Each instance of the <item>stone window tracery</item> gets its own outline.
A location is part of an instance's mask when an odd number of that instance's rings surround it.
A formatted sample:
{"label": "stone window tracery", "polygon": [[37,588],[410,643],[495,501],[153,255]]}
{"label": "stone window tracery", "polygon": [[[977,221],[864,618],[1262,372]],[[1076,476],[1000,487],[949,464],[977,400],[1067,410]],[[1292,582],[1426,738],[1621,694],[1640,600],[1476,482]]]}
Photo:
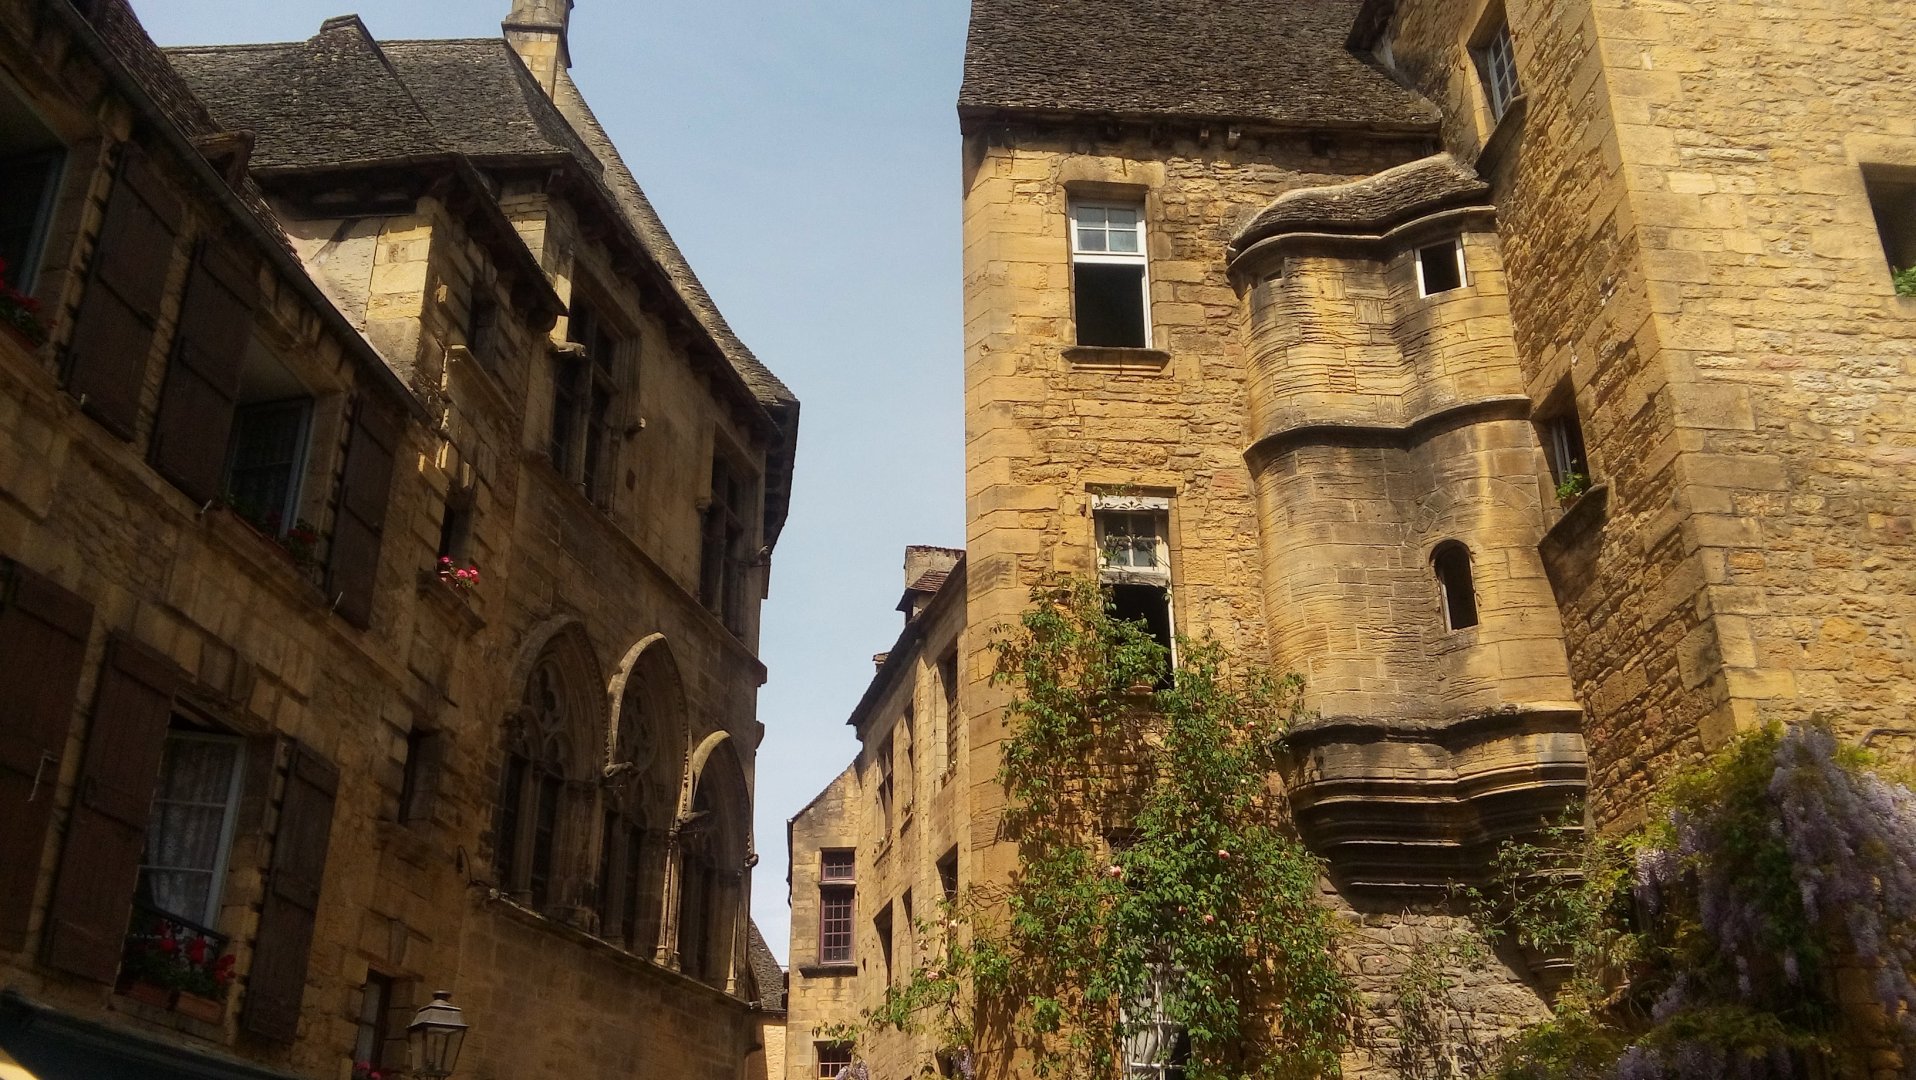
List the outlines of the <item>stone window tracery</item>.
{"label": "stone window tracery", "polygon": [[557,897],[561,868],[559,864],[573,726],[579,721],[568,678],[557,652],[550,652],[537,663],[528,678],[521,706],[508,723],[506,755],[498,817],[498,870],[502,888],[523,896],[536,910],[545,910]]}

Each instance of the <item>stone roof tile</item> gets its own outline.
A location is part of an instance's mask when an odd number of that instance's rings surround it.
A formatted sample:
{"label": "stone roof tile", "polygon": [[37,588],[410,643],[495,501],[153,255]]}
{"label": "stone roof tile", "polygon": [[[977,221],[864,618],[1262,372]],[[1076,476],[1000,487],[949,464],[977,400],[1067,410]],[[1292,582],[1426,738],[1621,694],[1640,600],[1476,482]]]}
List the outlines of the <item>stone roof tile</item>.
{"label": "stone roof tile", "polygon": [[1438,153],[1349,183],[1291,190],[1283,194],[1251,220],[1231,242],[1231,251],[1240,252],[1260,241],[1282,233],[1302,231],[1378,234],[1419,215],[1462,205],[1482,203],[1488,198],[1489,187],[1472,168],[1447,153]]}
{"label": "stone roof tile", "polygon": [[974,0],[959,104],[961,113],[996,110],[1062,112],[1233,120],[1307,129],[1360,128],[1433,131],[1439,116],[1433,105],[1345,47],[1359,0]]}

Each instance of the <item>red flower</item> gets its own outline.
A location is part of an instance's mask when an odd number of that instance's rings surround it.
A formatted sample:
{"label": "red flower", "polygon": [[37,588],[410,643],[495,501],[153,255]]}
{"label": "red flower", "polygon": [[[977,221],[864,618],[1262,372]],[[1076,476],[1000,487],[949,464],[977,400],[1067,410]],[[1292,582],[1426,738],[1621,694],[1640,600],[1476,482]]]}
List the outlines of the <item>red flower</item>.
{"label": "red flower", "polygon": [[204,938],[195,937],[188,946],[187,954],[190,961],[197,965],[204,964],[206,960],[207,944]]}
{"label": "red flower", "polygon": [[160,950],[164,953],[170,956],[176,954],[179,950],[179,943],[173,938],[169,936],[160,938],[159,944]]}

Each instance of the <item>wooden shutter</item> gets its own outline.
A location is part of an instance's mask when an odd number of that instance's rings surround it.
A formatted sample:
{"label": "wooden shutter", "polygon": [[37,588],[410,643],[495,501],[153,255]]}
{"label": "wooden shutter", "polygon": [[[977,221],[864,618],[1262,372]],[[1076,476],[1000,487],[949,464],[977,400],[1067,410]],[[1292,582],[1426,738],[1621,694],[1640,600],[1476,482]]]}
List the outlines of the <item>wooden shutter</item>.
{"label": "wooden shutter", "polygon": [[124,440],[133,436],[141,392],[180,217],[180,206],[163,186],[136,146],[125,145],[119,170],[90,263],[89,283],[74,317],[75,328],[66,359],[67,391],[83,400],[83,409]]}
{"label": "wooden shutter", "polygon": [[206,503],[220,496],[243,360],[251,340],[255,282],[249,270],[210,246],[204,246],[195,260],[185,294],[177,339],[161,396],[151,454],[155,468],[197,502]]}
{"label": "wooden shutter", "polygon": [[400,412],[364,393],[356,405],[329,554],[328,590],[336,599],[336,610],[348,621],[363,628],[370,625],[380,547],[397,446],[402,427]]}
{"label": "wooden shutter", "polygon": [[293,745],[264,901],[247,984],[241,1024],[247,1031],[273,1041],[290,1042],[296,1038],[339,781],[339,769],[302,744]]}
{"label": "wooden shutter", "polygon": [[47,962],[50,966],[108,984],[115,978],[130,917],[147,820],[161,762],[173,697],[184,676],[162,655],[130,639],[116,638],[110,643],[98,689],[80,777],[48,916]]}
{"label": "wooden shutter", "polygon": [[8,560],[0,559],[0,820],[8,823],[0,832],[0,889],[0,949],[17,950],[23,947],[66,741],[69,734],[93,608],[78,596]]}

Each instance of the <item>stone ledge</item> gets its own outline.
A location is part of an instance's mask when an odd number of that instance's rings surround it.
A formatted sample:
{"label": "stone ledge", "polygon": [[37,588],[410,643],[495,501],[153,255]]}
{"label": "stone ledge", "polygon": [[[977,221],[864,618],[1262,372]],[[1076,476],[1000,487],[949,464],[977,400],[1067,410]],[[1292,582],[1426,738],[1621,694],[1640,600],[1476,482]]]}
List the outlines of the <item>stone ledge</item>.
{"label": "stone ledge", "polygon": [[1539,551],[1548,557],[1563,552],[1600,526],[1607,518],[1607,506],[1611,490],[1609,482],[1599,482],[1590,487],[1567,506],[1559,519],[1548,528],[1539,543]]}
{"label": "stone ledge", "polygon": [[1078,345],[1065,348],[1062,355],[1076,370],[1101,370],[1124,374],[1160,374],[1168,367],[1171,357],[1168,351],[1156,349],[1086,346]]}
{"label": "stone ledge", "polygon": [[1495,168],[1509,152],[1525,125],[1530,95],[1521,93],[1509,102],[1504,113],[1494,125],[1477,157],[1475,164],[1480,175]]}
{"label": "stone ledge", "polygon": [[1298,424],[1261,435],[1243,455],[1252,465],[1306,445],[1350,445],[1381,446],[1404,449],[1423,441],[1443,427],[1508,420],[1528,420],[1532,410],[1531,399],[1522,395],[1503,395],[1444,406],[1413,418],[1400,425],[1388,425],[1332,422]]}

